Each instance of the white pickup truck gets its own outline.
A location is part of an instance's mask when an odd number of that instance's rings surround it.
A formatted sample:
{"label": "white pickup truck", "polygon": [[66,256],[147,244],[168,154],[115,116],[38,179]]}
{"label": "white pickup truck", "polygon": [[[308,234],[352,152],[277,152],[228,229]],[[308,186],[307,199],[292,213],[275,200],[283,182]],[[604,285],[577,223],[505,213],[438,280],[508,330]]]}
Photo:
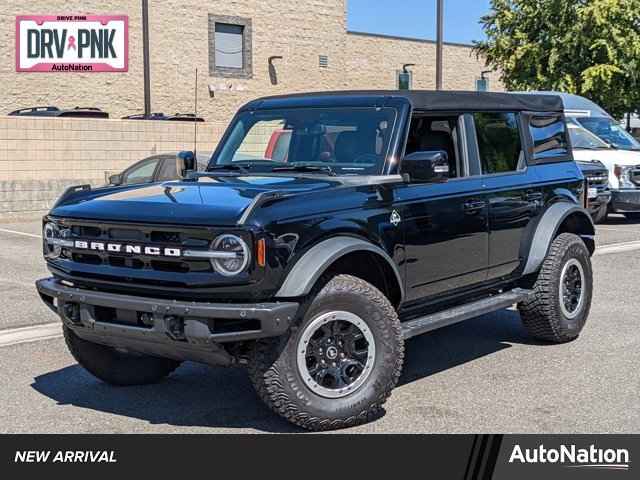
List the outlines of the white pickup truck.
{"label": "white pickup truck", "polygon": [[624,130],[619,123],[598,105],[583,97],[564,93],[557,93],[563,100],[566,116],[568,120],[573,147],[574,158],[578,161],[589,161],[596,160],[605,165],[609,172],[609,183],[612,198],[609,204],[609,212],[624,214],[627,218],[635,220],[640,219],[640,142]]}

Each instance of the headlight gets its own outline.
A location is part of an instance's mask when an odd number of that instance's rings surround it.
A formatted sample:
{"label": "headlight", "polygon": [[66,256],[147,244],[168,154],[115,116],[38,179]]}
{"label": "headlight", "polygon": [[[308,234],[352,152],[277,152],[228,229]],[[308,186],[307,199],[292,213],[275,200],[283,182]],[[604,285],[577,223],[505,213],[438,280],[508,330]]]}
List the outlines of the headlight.
{"label": "headlight", "polygon": [[216,238],[213,243],[213,255],[211,261],[214,268],[218,273],[227,276],[233,276],[242,272],[247,266],[250,260],[250,251],[246,242],[236,235],[229,234],[225,234]]}
{"label": "headlight", "polygon": [[627,166],[615,165],[614,173],[619,182],[619,188],[636,188],[636,185],[631,181],[630,176],[631,171],[635,169],[635,166]]}
{"label": "headlight", "polygon": [[65,229],[61,229],[54,223],[49,222],[44,225],[43,232],[43,244],[44,254],[46,258],[53,259],[57,258],[61,255],[62,247],[73,247],[73,241],[69,240],[69,230]]}

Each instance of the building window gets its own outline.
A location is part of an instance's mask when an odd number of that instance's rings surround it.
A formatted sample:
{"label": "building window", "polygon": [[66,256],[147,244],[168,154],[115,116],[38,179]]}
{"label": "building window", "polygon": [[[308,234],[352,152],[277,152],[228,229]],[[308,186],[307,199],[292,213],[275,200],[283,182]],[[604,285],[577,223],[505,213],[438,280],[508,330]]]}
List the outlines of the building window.
{"label": "building window", "polygon": [[252,78],[252,44],[251,39],[252,35],[251,20],[246,18],[215,15],[209,14],[209,68],[211,76],[231,78]]}
{"label": "building window", "polygon": [[398,70],[396,73],[397,85],[397,90],[411,90],[412,88],[413,74],[410,70],[406,72],[402,70]]}
{"label": "building window", "polygon": [[319,67],[322,68],[328,68],[329,64],[329,59],[327,55],[320,55],[319,58]]}

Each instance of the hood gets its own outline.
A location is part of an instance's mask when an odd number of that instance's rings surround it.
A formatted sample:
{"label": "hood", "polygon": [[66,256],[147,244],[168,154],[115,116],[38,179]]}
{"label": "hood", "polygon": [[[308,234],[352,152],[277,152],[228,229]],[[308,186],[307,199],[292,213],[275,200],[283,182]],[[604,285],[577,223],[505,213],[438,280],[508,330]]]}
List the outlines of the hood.
{"label": "hood", "polygon": [[615,149],[607,150],[597,150],[575,149],[573,151],[573,155],[576,161],[588,161],[597,160],[603,163],[608,169],[613,169],[614,165],[631,166],[640,165],[640,151],[632,151]]}
{"label": "hood", "polygon": [[218,176],[189,181],[174,181],[142,186],[110,187],[84,191],[63,200],[51,210],[50,215],[61,217],[116,222],[227,226],[236,225],[245,211],[259,194],[266,192],[279,192],[291,194],[330,189],[339,186],[342,182],[324,177],[254,176]]}

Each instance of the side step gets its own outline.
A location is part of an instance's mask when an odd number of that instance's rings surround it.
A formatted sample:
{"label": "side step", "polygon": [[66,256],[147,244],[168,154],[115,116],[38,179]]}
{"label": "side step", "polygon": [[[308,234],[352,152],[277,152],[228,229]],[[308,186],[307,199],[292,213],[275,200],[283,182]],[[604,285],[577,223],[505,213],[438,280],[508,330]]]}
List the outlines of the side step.
{"label": "side step", "polygon": [[430,331],[499,310],[507,308],[526,299],[533,291],[517,288],[507,292],[499,294],[470,303],[454,307],[450,309],[438,312],[402,323],[402,335],[405,340]]}

